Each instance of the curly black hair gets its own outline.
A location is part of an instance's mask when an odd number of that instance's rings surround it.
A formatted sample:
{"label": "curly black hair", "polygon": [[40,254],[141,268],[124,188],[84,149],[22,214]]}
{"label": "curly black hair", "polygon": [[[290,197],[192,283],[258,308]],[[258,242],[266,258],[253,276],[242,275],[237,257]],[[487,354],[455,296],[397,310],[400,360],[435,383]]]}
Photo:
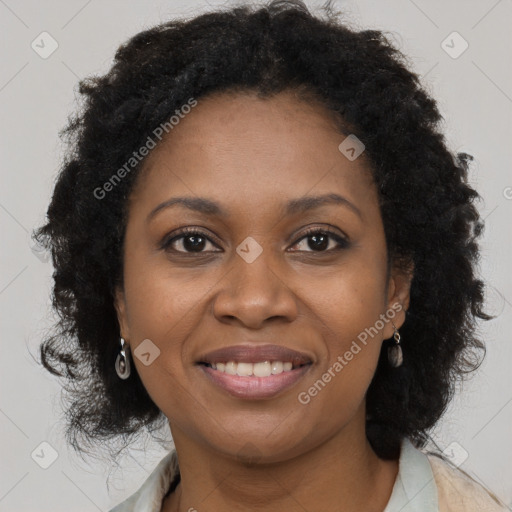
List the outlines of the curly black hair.
{"label": "curly black hair", "polygon": [[113,65],[105,75],[82,80],[78,87],[84,101],[61,134],[70,144],[57,180],[45,224],[34,232],[36,241],[51,252],[54,268],[53,306],[60,316],[54,329],[40,345],[41,362],[47,370],[63,378],[63,386],[68,395],[66,440],[80,453],[87,444],[108,443],[121,438],[128,443],[144,430],[159,429],[166,419],[147,393],[136,371],[125,382],[119,379],[113,367],[119,350],[119,326],[114,305],[114,289],[123,280],[123,244],[129,197],[144,158],[104,193],[98,192],[169,117],[192,98],[199,100],[209,94],[251,91],[263,98],[288,90],[306,93],[338,116],[362,142],[378,192],[388,251],[388,260],[406,267],[414,265],[410,305],[401,333],[405,364],[391,369],[386,359],[388,342],[384,342],[377,369],[367,393],[367,437],[379,458],[398,458],[401,438],[407,437],[419,448],[429,440],[429,431],[444,413],[459,379],[479,366],[486,350],[476,333],[478,319],[491,319],[483,310],[484,284],[475,274],[480,252],[477,240],[484,225],[473,202],[481,196],[466,181],[471,155],[451,152],[439,127],[443,117],[404,56],[381,30],[353,30],[340,21],[330,2],[324,6],[322,15],[313,15],[300,0],[276,1],[264,5],[231,7],[180,20],[169,21],[135,35],[118,49]]}

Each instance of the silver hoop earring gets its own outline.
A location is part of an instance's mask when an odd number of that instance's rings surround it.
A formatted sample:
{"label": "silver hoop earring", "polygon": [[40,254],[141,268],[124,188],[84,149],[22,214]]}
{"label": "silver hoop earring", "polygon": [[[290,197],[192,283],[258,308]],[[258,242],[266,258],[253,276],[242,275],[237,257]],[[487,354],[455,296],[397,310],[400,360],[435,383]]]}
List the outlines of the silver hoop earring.
{"label": "silver hoop earring", "polygon": [[391,366],[396,368],[402,365],[403,361],[403,356],[402,349],[400,343],[401,338],[398,330],[394,324],[392,323],[394,329],[394,333],[393,337],[395,341],[394,345],[388,348],[388,360]]}
{"label": "silver hoop earring", "polygon": [[130,352],[129,345],[125,343],[125,340],[121,337],[120,339],[121,347],[120,351],[117,357],[115,364],[116,373],[121,379],[125,380],[129,377],[131,372],[130,357],[129,358]]}

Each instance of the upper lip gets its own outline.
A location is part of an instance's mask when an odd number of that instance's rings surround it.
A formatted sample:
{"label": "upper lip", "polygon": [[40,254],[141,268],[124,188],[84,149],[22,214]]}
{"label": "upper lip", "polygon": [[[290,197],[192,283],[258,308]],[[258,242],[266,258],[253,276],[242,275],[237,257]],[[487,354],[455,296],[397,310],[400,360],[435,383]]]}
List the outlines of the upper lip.
{"label": "upper lip", "polygon": [[222,362],[225,363],[230,361],[251,363],[255,363],[265,361],[273,361],[292,362],[294,366],[312,363],[312,358],[305,353],[294,350],[284,346],[268,344],[266,345],[238,345],[225,347],[217,349],[202,356],[198,359],[198,363],[204,363],[213,364]]}

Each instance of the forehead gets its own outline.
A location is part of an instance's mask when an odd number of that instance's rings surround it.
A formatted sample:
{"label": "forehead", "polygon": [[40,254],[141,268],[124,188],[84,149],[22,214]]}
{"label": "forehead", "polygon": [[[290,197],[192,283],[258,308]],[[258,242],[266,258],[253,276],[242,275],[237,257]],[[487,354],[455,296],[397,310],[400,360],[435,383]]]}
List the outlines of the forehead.
{"label": "forehead", "polygon": [[251,93],[219,94],[198,101],[198,105],[183,117],[146,159],[133,195],[135,202],[158,204],[174,196],[207,196],[224,205],[227,214],[262,211],[263,206],[282,204],[285,198],[294,199],[306,195],[318,195],[336,193],[351,197],[354,202],[377,201],[368,163],[363,155],[351,162],[337,148],[350,132],[342,133],[333,115],[318,103],[301,101],[291,91],[262,99]]}

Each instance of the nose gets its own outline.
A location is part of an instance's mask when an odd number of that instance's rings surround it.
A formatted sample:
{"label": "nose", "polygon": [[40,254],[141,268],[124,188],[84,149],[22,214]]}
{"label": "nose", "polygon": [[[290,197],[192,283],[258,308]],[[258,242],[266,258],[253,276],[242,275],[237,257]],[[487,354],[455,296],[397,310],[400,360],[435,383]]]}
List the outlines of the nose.
{"label": "nose", "polygon": [[213,314],[220,322],[238,322],[251,329],[260,329],[266,321],[279,319],[288,323],[297,318],[298,309],[296,296],[290,285],[271,262],[264,250],[255,260],[250,263],[237,255],[232,267],[220,284],[221,288],[215,296],[213,306]]}

